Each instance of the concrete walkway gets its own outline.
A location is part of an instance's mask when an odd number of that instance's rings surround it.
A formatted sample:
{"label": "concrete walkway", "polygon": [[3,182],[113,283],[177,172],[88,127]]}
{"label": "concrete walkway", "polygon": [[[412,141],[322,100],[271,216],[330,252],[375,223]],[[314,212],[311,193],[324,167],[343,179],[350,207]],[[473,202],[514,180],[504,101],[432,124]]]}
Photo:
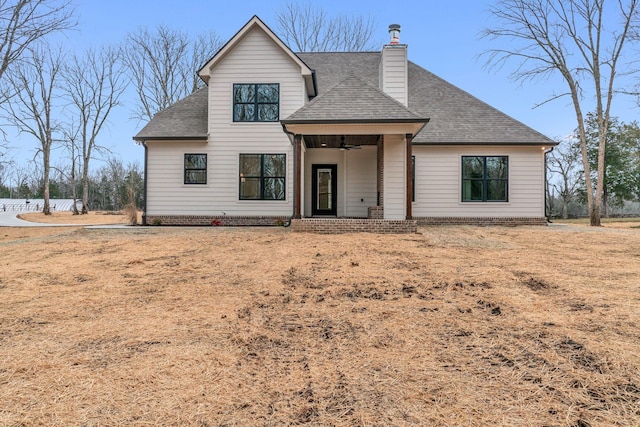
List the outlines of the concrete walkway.
{"label": "concrete walkway", "polygon": [[83,226],[83,224],[55,224],[39,223],[27,221],[17,218],[17,214],[18,215],[22,213],[27,213],[27,211],[22,212],[10,211],[4,212],[0,210],[0,227],[50,227]]}

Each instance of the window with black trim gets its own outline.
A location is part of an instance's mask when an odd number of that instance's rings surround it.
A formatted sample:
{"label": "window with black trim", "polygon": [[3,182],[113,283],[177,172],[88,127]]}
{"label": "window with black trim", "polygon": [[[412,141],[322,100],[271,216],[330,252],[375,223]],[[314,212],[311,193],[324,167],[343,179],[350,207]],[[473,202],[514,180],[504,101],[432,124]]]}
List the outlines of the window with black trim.
{"label": "window with black trim", "polygon": [[278,121],[279,117],[279,84],[233,84],[233,122],[271,122]]}
{"label": "window with black trim", "polygon": [[207,154],[184,154],[184,184],[207,184]]}
{"label": "window with black trim", "polygon": [[462,202],[504,202],[508,201],[508,156],[462,156]]}
{"label": "window with black trim", "polygon": [[239,198],[242,200],[285,200],[286,162],[286,154],[240,154],[239,177]]}

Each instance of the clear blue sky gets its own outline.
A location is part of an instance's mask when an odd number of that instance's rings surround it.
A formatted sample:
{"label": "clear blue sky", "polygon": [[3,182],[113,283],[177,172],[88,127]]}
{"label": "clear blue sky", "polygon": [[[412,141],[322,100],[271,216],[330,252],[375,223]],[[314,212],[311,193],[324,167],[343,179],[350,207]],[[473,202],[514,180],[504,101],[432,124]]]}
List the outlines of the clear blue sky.
{"label": "clear blue sky", "polygon": [[[380,45],[388,41],[387,26],[393,22],[402,25],[401,42],[409,45],[409,59],[509,115],[552,138],[564,137],[576,127],[573,109],[567,98],[533,109],[535,105],[545,101],[555,92],[563,91],[565,87],[553,81],[530,82],[523,86],[508,80],[509,66],[503,70],[491,71],[484,68],[484,59],[478,57],[483,51],[496,46],[491,40],[479,38],[482,29],[493,24],[487,10],[493,1],[487,0],[429,1],[356,0],[326,0],[313,2],[322,5],[328,12],[370,15],[375,21],[378,31],[375,37]],[[223,1],[219,0],[198,1],[172,0],[76,0],[79,27],[60,40],[67,50],[81,50],[87,47],[119,43],[140,26],[154,27],[161,24],[196,34],[213,28],[224,42],[234,35],[254,14],[259,16],[265,23],[275,29],[275,12],[282,7],[284,1],[252,0]],[[132,137],[144,124],[130,118],[136,102],[134,95],[130,92],[122,100],[123,105],[111,116],[109,127],[99,136],[100,144],[109,147],[126,162],[143,161],[143,149],[132,142]],[[20,148],[12,152],[19,163],[34,156],[36,144],[26,137],[17,137],[14,131],[7,129],[12,146]],[[632,99],[619,97],[614,113],[624,121],[636,120],[639,111]]]}

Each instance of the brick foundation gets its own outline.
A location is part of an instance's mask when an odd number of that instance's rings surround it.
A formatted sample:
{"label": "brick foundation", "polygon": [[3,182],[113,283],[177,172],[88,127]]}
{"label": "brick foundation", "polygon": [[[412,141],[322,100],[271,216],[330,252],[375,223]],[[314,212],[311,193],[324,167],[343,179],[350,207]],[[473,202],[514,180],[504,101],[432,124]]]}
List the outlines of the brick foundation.
{"label": "brick foundation", "polygon": [[547,226],[547,220],[543,217],[464,217],[414,217],[419,226],[452,225],[494,226]]}
{"label": "brick foundation", "polygon": [[303,219],[293,219],[291,223],[292,231],[299,232],[309,232],[323,234],[337,234],[366,232],[384,234],[404,234],[417,232],[417,222],[414,220],[394,220],[372,219],[345,219],[341,218],[333,219],[322,219],[307,218]]}
{"label": "brick foundation", "polygon": [[368,218],[371,219],[384,219],[384,208],[381,206],[370,206],[372,207],[368,207]]}
{"label": "brick foundation", "polygon": [[146,224],[150,226],[156,225],[179,226],[210,226],[214,225],[223,226],[279,226],[283,225],[289,221],[289,217],[267,216],[194,216],[172,215],[146,215]]}

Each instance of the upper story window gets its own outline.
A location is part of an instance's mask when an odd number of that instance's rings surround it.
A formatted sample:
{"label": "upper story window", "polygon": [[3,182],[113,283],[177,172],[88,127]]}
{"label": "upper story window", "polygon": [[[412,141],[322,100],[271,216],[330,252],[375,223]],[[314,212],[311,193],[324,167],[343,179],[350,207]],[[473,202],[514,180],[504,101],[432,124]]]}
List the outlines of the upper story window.
{"label": "upper story window", "polygon": [[279,117],[279,84],[234,84],[233,89],[233,122],[271,122],[278,121]]}
{"label": "upper story window", "polygon": [[184,154],[184,184],[207,184],[207,154]]}
{"label": "upper story window", "polygon": [[462,156],[462,202],[508,202],[508,156]]}

